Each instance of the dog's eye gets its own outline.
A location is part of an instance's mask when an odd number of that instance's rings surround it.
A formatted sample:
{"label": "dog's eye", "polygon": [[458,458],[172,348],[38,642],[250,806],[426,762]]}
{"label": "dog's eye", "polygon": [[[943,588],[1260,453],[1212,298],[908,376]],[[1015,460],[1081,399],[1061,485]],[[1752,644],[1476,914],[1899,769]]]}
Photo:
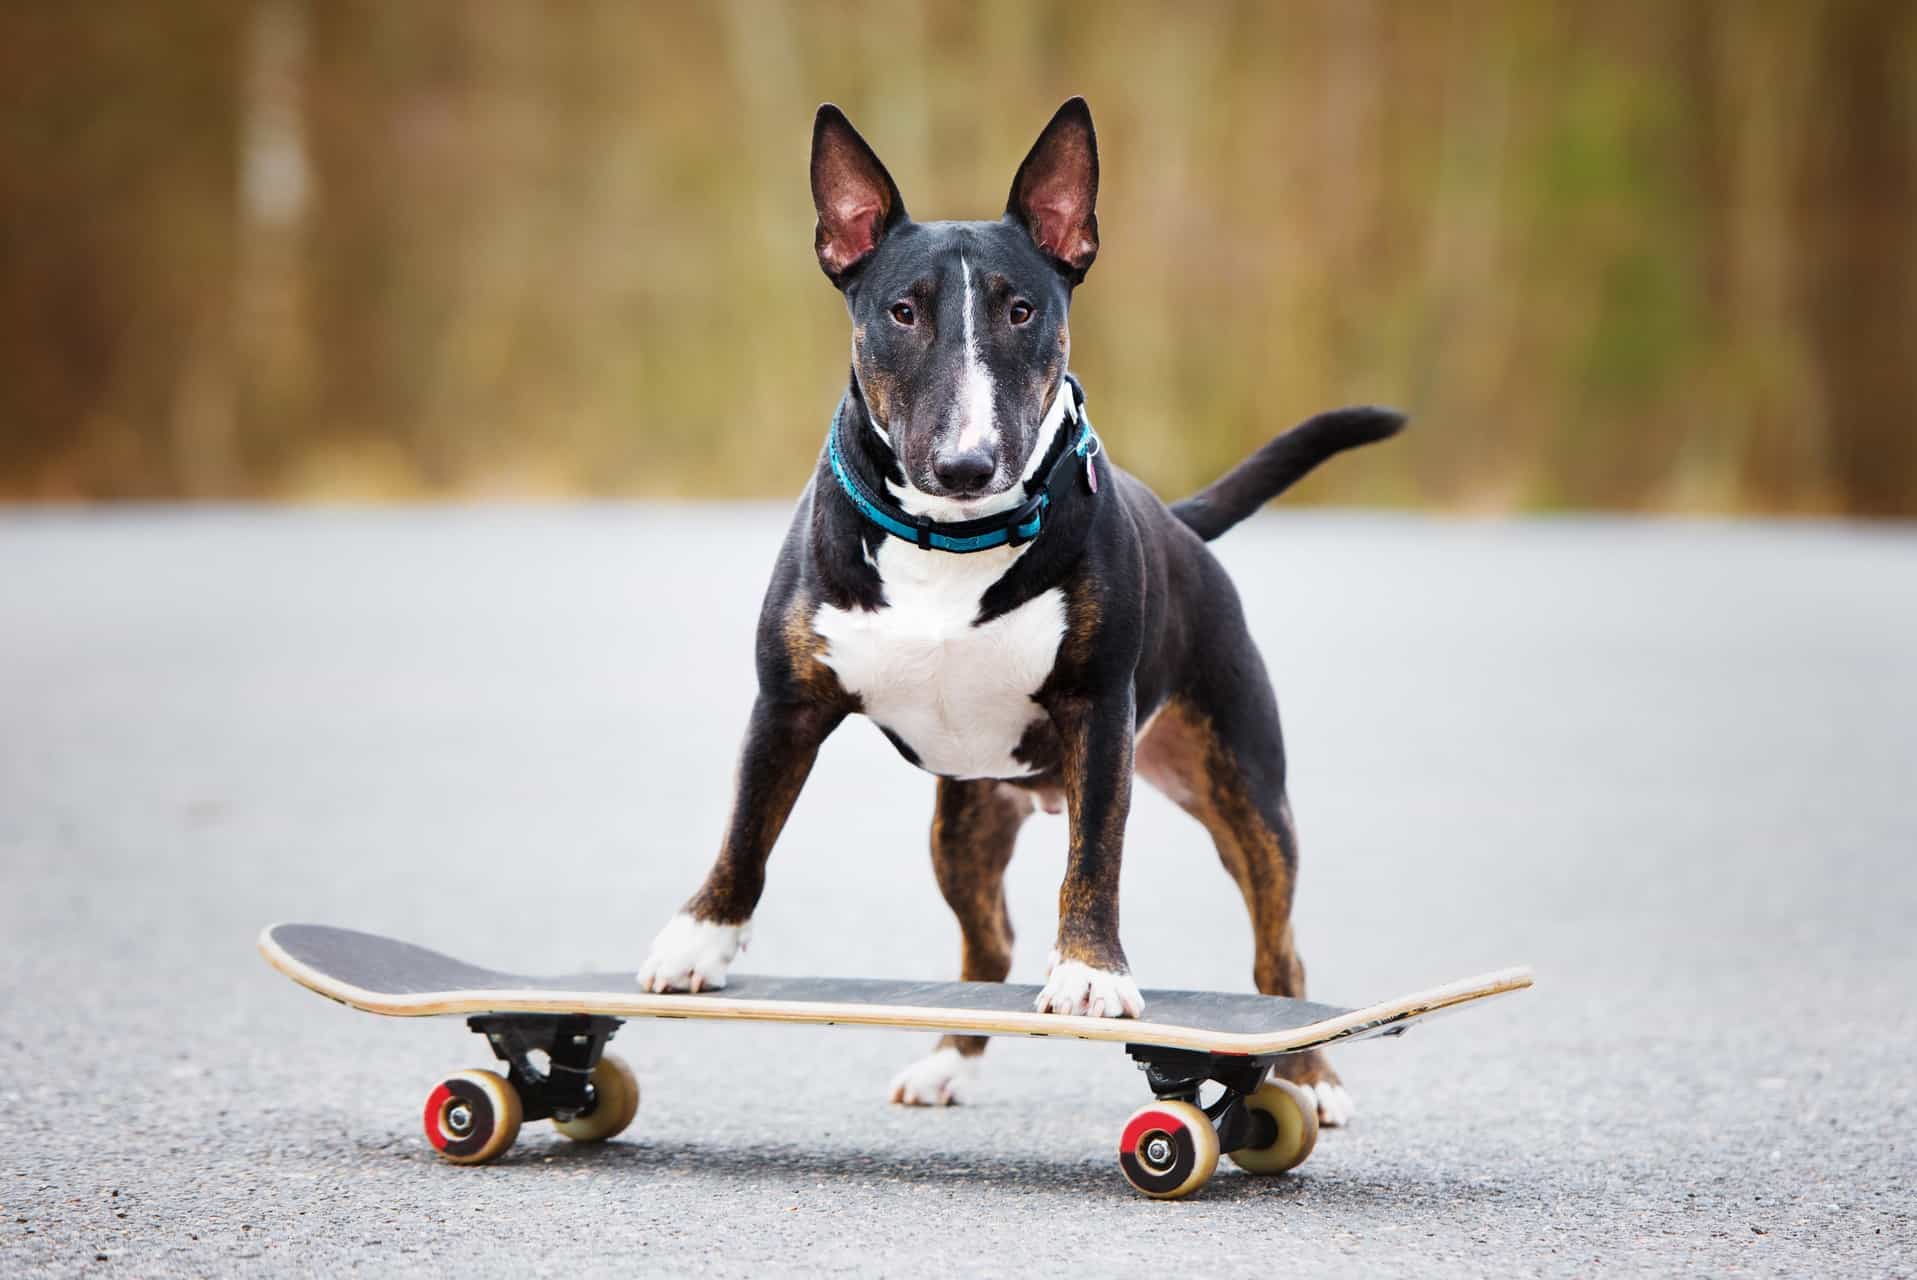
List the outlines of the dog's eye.
{"label": "dog's eye", "polygon": [[909,327],[914,326],[916,319],[915,309],[908,303],[900,302],[894,304],[890,309],[890,314],[895,321],[902,326]]}
{"label": "dog's eye", "polygon": [[1034,314],[1032,305],[1021,299],[1013,302],[1009,311],[1010,323],[1015,326],[1021,326],[1027,323]]}

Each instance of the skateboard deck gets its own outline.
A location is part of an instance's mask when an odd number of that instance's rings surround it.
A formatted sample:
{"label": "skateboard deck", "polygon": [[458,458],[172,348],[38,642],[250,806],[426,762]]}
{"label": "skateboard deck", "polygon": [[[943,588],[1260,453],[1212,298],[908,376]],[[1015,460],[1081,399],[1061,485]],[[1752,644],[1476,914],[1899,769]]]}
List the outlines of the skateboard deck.
{"label": "skateboard deck", "polygon": [[[550,1118],[561,1135],[582,1142],[602,1141],[623,1131],[636,1117],[640,1087],[630,1067],[603,1049],[627,1019],[701,1019],[882,1027],[993,1036],[1031,1036],[1121,1042],[1144,1072],[1155,1101],[1132,1114],[1119,1137],[1119,1165],[1128,1183],[1152,1198],[1182,1198],[1205,1184],[1223,1154],[1250,1173],[1275,1174],[1294,1168],[1312,1152],[1318,1133],[1317,1103],[1310,1092],[1269,1072],[1284,1056],[1350,1040],[1398,1035],[1417,1021],[1531,986],[1528,969],[1501,970],[1361,1008],[1252,994],[1146,989],[1144,1018],[1116,1019],[1036,1013],[1038,987],[988,983],[730,975],[726,987],[693,995],[640,992],[632,971],[531,977],[477,966],[407,942],[356,931],[309,924],[280,924],[263,930],[258,946],[271,965],[303,986],[357,1009],[393,1016],[463,1015],[508,1071],[460,1071],[441,1080],[426,1099],[425,1136],[441,1157],[458,1165],[488,1162],[510,1149],[524,1121]],[[1200,1090],[1222,1085],[1214,1101],[1201,1107]]]}
{"label": "skateboard deck", "polygon": [[699,1018],[885,1027],[971,1034],[1072,1038],[1256,1056],[1292,1053],[1348,1040],[1401,1033],[1415,1022],[1466,1004],[1531,986],[1531,974],[1522,967],[1497,971],[1358,1009],[1272,995],[1145,989],[1143,1019],[1118,1019],[1036,1013],[1037,986],[994,983],[729,975],[725,988],[699,993],[652,994],[639,991],[632,971],[536,977],[479,967],[410,943],[353,930],[306,924],[279,924],[264,930],[258,945],[269,962],[288,977],[316,992],[368,1012],[399,1016],[499,1013],[572,1013],[624,1018]]}

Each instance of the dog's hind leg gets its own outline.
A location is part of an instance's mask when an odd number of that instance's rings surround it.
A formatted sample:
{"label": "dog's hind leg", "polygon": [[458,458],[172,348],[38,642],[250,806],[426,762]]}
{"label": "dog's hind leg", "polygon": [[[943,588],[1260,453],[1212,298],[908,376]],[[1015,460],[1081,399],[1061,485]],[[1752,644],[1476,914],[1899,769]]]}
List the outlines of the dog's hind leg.
{"label": "dog's hind leg", "polygon": [[[1296,949],[1291,920],[1298,846],[1284,787],[1284,762],[1275,703],[1267,687],[1239,690],[1228,712],[1212,716],[1184,697],[1174,698],[1155,715],[1136,750],[1136,771],[1205,826],[1249,910],[1254,936],[1254,980],[1260,992],[1296,998],[1305,997],[1305,971]],[[1352,1114],[1351,1098],[1321,1051],[1283,1057],[1273,1071],[1315,1093],[1322,1125],[1342,1125]]]}
{"label": "dog's hind leg", "polygon": [[[968,981],[1003,981],[1011,968],[1013,933],[1004,892],[1004,877],[1022,824],[1035,805],[1029,793],[992,779],[958,781],[940,778],[931,832],[931,849],[938,886],[958,919],[961,933],[961,977]],[[988,1037],[946,1035],[931,1054],[907,1067],[891,1082],[891,1101],[910,1105],[944,1105],[961,1100],[960,1095],[973,1078]]]}

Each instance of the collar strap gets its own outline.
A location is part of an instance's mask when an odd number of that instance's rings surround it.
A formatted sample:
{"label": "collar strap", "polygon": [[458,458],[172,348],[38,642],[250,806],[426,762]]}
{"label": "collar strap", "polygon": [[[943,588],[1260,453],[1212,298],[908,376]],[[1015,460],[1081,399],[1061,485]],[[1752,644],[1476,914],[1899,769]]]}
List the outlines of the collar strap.
{"label": "collar strap", "polygon": [[907,541],[925,550],[967,553],[1030,542],[1040,534],[1055,491],[1071,472],[1071,463],[1082,458],[1089,469],[1102,445],[1084,410],[1084,394],[1075,377],[1067,375],[1059,393],[1069,395],[1065,412],[1082,427],[1075,444],[1059,451],[1037,488],[1023,503],[1006,511],[964,522],[939,522],[909,513],[885,495],[872,493],[845,463],[840,438],[844,417],[845,399],[841,400],[828,434],[828,461],[840,488],[867,521],[894,537]]}

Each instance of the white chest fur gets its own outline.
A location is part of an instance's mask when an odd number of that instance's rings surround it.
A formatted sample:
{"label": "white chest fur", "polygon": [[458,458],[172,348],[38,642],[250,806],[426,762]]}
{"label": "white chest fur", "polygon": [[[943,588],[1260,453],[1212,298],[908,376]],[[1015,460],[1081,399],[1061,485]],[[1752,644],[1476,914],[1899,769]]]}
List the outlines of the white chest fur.
{"label": "white chest fur", "polygon": [[963,555],[923,550],[888,537],[876,555],[888,607],[872,612],[821,606],[813,618],[814,629],[827,643],[824,659],[847,690],[861,697],[866,715],[907,743],[927,770],[954,778],[1015,777],[1029,773],[1011,754],[1027,727],[1044,713],[1031,698],[1051,672],[1066,624],[1063,594],[1055,588],[982,625],[975,625],[981,596],[1025,550],[1007,547]]}

